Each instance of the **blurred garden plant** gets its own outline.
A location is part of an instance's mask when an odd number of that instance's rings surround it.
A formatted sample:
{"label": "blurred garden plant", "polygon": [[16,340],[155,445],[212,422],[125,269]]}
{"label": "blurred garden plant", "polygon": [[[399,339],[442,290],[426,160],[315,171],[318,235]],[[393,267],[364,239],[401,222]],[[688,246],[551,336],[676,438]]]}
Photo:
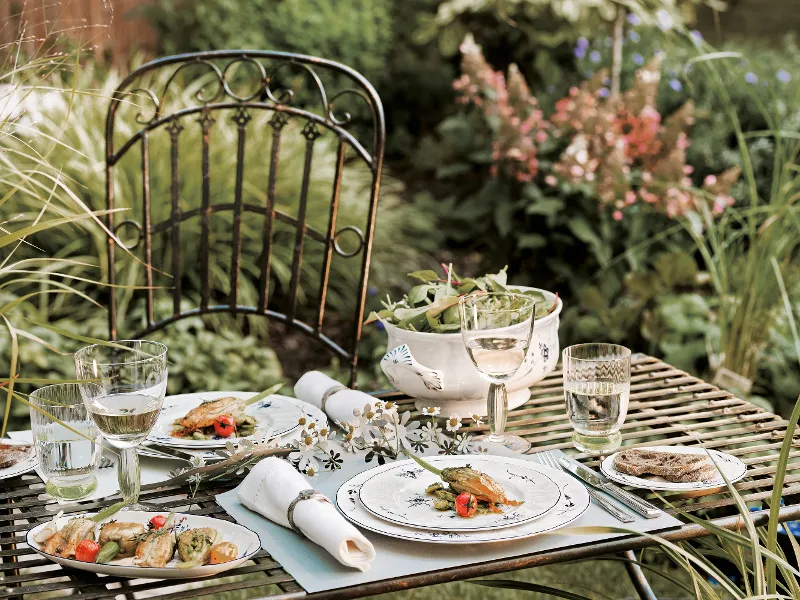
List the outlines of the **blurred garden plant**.
{"label": "blurred garden plant", "polygon": [[[81,289],[81,282],[91,281],[97,274],[84,256],[61,248],[52,253],[45,252],[38,244],[49,236],[62,235],[74,242],[84,224],[107,232],[102,220],[105,211],[93,211],[72,188],[73,184],[53,157],[54,153],[75,155],[76,151],[62,140],[63,128],[49,132],[41,131],[37,125],[43,108],[55,101],[71,106],[77,96],[85,92],[74,85],[53,88],[53,80],[74,80],[77,69],[76,54],[62,52],[31,37],[22,26],[10,44],[0,46],[0,332],[0,347],[3,351],[3,372],[0,376],[0,386],[5,402],[0,436],[6,432],[13,405],[22,407],[26,402],[22,387],[53,382],[23,364],[28,354],[25,344],[36,346],[35,357],[47,349],[58,355],[59,351],[43,330],[52,333],[53,329],[46,324],[39,325],[36,320],[54,307],[77,303],[99,308],[97,301]],[[30,44],[40,49],[27,56],[22,50]],[[76,335],[78,339],[89,340],[86,336]]]}

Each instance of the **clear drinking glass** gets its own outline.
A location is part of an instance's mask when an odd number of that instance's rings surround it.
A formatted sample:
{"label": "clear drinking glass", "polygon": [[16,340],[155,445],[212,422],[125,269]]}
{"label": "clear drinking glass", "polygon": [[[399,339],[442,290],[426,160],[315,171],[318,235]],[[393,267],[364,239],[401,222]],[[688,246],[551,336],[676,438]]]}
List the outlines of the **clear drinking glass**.
{"label": "clear drinking glass", "polygon": [[523,363],[528,350],[534,326],[535,300],[529,296],[511,293],[486,293],[466,296],[459,302],[462,340],[473,363],[482,377],[490,382],[487,406],[490,435],[478,436],[473,440],[502,445],[514,451],[523,452],[530,448],[531,443],[521,437],[504,433],[508,411],[508,401],[505,382],[512,377]]}
{"label": "clear drinking glass", "polygon": [[97,489],[96,473],[101,457],[101,435],[88,415],[78,384],[55,384],[35,390],[29,397],[33,441],[39,466],[46,480],[46,492],[55,498],[65,500],[78,500],[86,497]]}
{"label": "clear drinking glass", "polygon": [[118,479],[123,500],[129,504],[128,510],[148,510],[138,503],[140,484],[139,462],[136,447],[146,439],[156,422],[162,406],[167,384],[167,348],[163,344],[144,340],[113,341],[113,345],[92,345],[78,351],[74,357],[78,379],[87,380],[79,384],[83,400],[90,415],[108,443],[119,450]]}
{"label": "clear drinking glass", "polygon": [[563,382],[568,417],[573,427],[573,445],[581,451],[593,455],[605,454],[617,449],[621,442],[620,428],[624,422],[628,408],[630,389],[631,351],[620,345],[601,343],[591,343],[571,346],[564,349],[562,354]]}

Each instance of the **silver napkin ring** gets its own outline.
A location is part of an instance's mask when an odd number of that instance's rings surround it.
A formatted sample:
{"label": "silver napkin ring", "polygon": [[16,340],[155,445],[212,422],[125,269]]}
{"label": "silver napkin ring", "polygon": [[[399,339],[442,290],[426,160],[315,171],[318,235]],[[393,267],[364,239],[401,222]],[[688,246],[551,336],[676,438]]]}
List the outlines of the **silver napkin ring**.
{"label": "silver napkin ring", "polygon": [[326,413],[326,405],[327,401],[331,396],[340,391],[348,389],[348,388],[342,385],[335,385],[326,391],[323,395],[321,401],[321,410]]}
{"label": "silver napkin ring", "polygon": [[303,500],[318,499],[330,503],[330,500],[324,495],[312,489],[306,489],[299,492],[298,496],[292,500],[287,510],[287,519],[292,529],[301,534],[303,532],[295,525],[294,518],[294,511],[297,504]]}

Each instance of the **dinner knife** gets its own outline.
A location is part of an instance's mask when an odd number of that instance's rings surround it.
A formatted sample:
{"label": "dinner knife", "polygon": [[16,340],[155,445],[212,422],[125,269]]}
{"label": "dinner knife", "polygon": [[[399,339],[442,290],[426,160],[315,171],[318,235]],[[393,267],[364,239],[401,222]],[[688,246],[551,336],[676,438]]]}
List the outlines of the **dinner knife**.
{"label": "dinner knife", "polygon": [[598,474],[592,470],[577,462],[562,457],[558,458],[562,466],[569,472],[590,485],[610,495],[646,518],[656,518],[661,515],[662,511],[652,504],[620,487],[611,482],[603,476]]}

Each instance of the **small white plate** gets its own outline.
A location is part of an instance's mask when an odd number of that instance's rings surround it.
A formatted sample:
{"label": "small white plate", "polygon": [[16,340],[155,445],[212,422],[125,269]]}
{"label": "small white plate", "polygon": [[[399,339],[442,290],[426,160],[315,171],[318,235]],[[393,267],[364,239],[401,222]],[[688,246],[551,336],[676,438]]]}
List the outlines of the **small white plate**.
{"label": "small white plate", "polygon": [[425,458],[427,462],[438,469],[469,466],[490,476],[504,488],[509,499],[524,501],[520,506],[501,505],[502,514],[490,513],[467,518],[460,517],[453,511],[439,511],[433,507],[434,496],[424,493],[430,484],[443,482],[439,476],[423,468],[410,459],[372,469],[370,478],[360,487],[359,497],[365,508],[378,517],[397,524],[429,531],[469,531],[492,530],[515,526],[537,519],[556,507],[561,497],[561,491],[558,485],[544,473],[528,465],[503,465],[479,455],[471,456],[445,456]]}
{"label": "small white plate", "polygon": [[257,395],[251,392],[219,391],[176,395],[166,397],[159,417],[148,439],[161,444],[178,448],[191,448],[196,449],[225,447],[228,442],[236,442],[242,439],[261,439],[268,429],[272,429],[272,437],[281,437],[299,428],[298,420],[303,416],[301,409],[295,404],[280,396],[272,395],[246,408],[245,413],[257,419],[255,434],[242,438],[232,436],[225,438],[214,436],[208,440],[196,440],[171,436],[175,420],[183,417],[192,409],[207,401],[232,396],[243,399],[247,399]]}
{"label": "small white plate", "polygon": [[336,499],[337,507],[345,517],[359,527],[390,537],[421,542],[452,544],[467,544],[501,542],[528,538],[563,527],[574,521],[584,514],[590,505],[590,498],[586,489],[580,482],[569,474],[522,459],[496,456],[486,456],[481,459],[496,464],[499,468],[512,466],[533,469],[546,475],[559,486],[561,496],[557,507],[540,518],[512,528],[477,531],[456,532],[452,531],[430,531],[406,527],[380,518],[368,511],[358,499],[360,488],[371,475],[369,471],[362,472],[344,483],[337,492]]}
{"label": "small white plate", "polygon": [[[690,492],[718,488],[726,485],[723,477],[718,473],[714,478],[693,482],[671,482],[661,477],[653,475],[646,475],[639,477],[620,472],[614,466],[613,462],[618,452],[607,457],[601,464],[601,471],[608,478],[618,483],[644,489],[660,491]],[[676,446],[654,446],[645,449],[655,451],[705,455],[710,452],[711,459],[724,474],[731,483],[741,480],[746,475],[747,467],[743,462],[734,456],[715,450],[698,447]]]}
{"label": "small white plate", "polygon": [[[132,557],[115,560],[105,564],[92,563],[58,557],[43,551],[44,544],[37,543],[33,536],[47,525],[48,521],[28,531],[25,542],[39,554],[59,564],[76,569],[106,575],[130,578],[159,579],[183,579],[210,576],[235,568],[256,554],[261,547],[260,539],[256,533],[239,524],[209,517],[176,513],[177,531],[181,532],[190,529],[201,527],[214,527],[220,533],[222,540],[236,544],[239,554],[237,558],[228,562],[185,569],[178,569],[177,551],[165,568],[141,567],[132,565]],[[99,523],[107,522],[112,520],[133,522],[145,524],[155,515],[168,513],[158,512],[123,511],[112,515]],[[74,516],[91,517],[96,513],[85,514],[64,516],[59,519],[58,527],[62,527]]]}
{"label": "small white plate", "polygon": [[[20,461],[4,469],[0,469],[0,480],[3,480],[23,474],[33,470],[37,465],[37,459],[32,447],[31,450],[31,454],[29,458]],[[26,442],[16,441],[9,439],[3,439],[1,443],[13,445],[32,445]]]}

